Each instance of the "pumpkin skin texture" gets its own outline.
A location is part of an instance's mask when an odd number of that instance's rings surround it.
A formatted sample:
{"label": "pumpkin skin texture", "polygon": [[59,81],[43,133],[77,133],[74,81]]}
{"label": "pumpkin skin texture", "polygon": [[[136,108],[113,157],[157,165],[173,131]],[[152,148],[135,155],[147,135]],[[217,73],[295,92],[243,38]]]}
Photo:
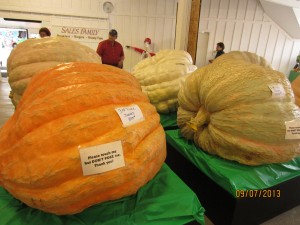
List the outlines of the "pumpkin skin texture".
{"label": "pumpkin skin texture", "polygon": [[295,100],[296,106],[297,104],[300,108],[300,76],[298,76],[294,81],[293,79],[292,85],[291,83],[293,91],[295,96]]}
{"label": "pumpkin skin texture", "polygon": [[12,90],[12,103],[17,106],[26,88],[32,77],[35,74],[39,72],[53,67],[61,63],[68,62],[86,62],[101,63],[101,59],[96,52],[92,49],[68,38],[58,37],[51,37],[47,38],[29,39],[17,45],[17,47],[13,49],[8,59],[7,65],[8,75],[8,80]]}
{"label": "pumpkin skin texture", "polygon": [[[94,204],[116,199],[136,193],[138,189],[152,179],[160,169],[166,157],[166,146],[164,130],[160,124],[160,119],[154,106],[150,104],[146,95],[142,93],[139,83],[131,74],[115,67],[100,64],[79,62],[62,64],[34,76],[14,114],[0,130],[0,184],[16,198],[30,206],[44,211],[60,215],[77,213]],[[79,148],[99,145],[113,142],[119,140],[122,144],[125,166],[117,169],[95,175],[83,176],[79,152]],[[121,121],[114,108],[118,107],[134,104],[139,106],[146,120],[124,128]]]}
{"label": "pumpkin skin texture", "polygon": [[[197,70],[188,77],[179,92],[179,105],[177,122],[181,130],[182,135],[188,139],[193,139],[196,145],[208,152],[229,160],[233,160],[246,165],[258,165],[270,163],[276,163],[288,161],[300,154],[300,140],[285,140],[285,133],[286,131],[285,122],[293,120],[299,117],[299,109],[294,103],[294,98],[290,84],[285,75],[277,71],[271,69],[265,64],[256,64],[246,59],[244,55],[249,53],[249,58],[256,58],[260,57],[252,53],[242,52],[230,52],[219,57],[211,64],[202,68]],[[273,84],[281,84],[286,93],[283,97],[272,97],[272,92],[268,85]],[[261,59],[256,62],[265,62]]]}
{"label": "pumpkin skin texture", "polygon": [[147,58],[143,60],[136,65],[133,70],[133,74],[139,81],[142,87],[143,92],[149,97],[150,101],[156,108],[158,112],[166,114],[177,111],[178,105],[178,101],[177,97],[181,85],[184,81],[188,74],[196,70],[197,68],[193,63],[193,61],[189,53],[185,51],[181,50],[160,50],[155,56]]}

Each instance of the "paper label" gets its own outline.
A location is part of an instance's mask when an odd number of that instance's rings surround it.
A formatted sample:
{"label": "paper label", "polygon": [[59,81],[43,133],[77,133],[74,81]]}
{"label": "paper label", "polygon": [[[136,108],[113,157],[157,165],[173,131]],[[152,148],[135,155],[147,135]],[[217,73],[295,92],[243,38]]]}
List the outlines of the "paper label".
{"label": "paper label", "polygon": [[295,118],[300,118],[300,110],[298,109],[294,109],[293,112],[293,116],[294,114]]}
{"label": "paper label", "polygon": [[113,142],[105,144],[83,148],[80,149],[80,154],[83,173],[84,176],[101,173],[116,169],[125,166],[125,162],[124,159],[122,146],[121,141],[115,141],[117,142]]}
{"label": "paper label", "polygon": [[188,73],[190,73],[194,72],[197,68],[197,66],[193,65],[188,65]]}
{"label": "paper label", "polygon": [[286,128],[286,132],[285,139],[300,139],[300,120],[291,120],[293,121],[289,121],[285,122]]}
{"label": "paper label", "polygon": [[275,98],[281,97],[285,97],[286,93],[282,85],[283,84],[271,84],[269,85],[268,85],[270,89],[272,92],[272,97]]}
{"label": "paper label", "polygon": [[122,122],[124,127],[127,127],[131,125],[135,124],[144,120],[144,117],[141,110],[138,105],[129,105],[131,106],[124,107],[120,107],[115,109],[119,116]]}

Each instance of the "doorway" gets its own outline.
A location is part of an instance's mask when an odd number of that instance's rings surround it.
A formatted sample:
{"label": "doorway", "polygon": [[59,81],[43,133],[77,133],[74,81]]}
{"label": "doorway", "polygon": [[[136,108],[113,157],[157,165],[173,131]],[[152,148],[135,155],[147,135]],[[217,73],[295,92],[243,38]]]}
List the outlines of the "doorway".
{"label": "doorway", "polygon": [[196,66],[199,68],[204,66],[208,64],[207,53],[208,44],[209,38],[209,32],[199,32],[198,35],[197,47],[196,58]]}

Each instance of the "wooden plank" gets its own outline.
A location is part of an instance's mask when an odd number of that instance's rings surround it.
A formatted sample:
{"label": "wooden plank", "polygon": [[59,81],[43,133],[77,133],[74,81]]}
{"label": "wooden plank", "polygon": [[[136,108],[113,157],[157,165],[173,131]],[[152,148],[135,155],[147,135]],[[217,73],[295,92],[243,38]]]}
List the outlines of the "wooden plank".
{"label": "wooden plank", "polygon": [[187,48],[187,52],[189,52],[194,62],[196,61],[197,44],[198,38],[199,22],[201,6],[201,1],[199,0],[192,0],[191,7],[190,20],[189,24],[188,41]]}

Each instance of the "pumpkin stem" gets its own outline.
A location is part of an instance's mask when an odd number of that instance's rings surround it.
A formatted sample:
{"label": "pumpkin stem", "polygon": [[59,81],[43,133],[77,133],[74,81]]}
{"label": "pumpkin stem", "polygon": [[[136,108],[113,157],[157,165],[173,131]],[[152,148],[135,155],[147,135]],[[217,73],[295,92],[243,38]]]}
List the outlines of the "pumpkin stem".
{"label": "pumpkin stem", "polygon": [[206,110],[204,107],[201,107],[196,116],[193,118],[186,124],[195,132],[201,131],[203,128],[203,126],[207,126],[209,124],[210,120],[210,115]]}

